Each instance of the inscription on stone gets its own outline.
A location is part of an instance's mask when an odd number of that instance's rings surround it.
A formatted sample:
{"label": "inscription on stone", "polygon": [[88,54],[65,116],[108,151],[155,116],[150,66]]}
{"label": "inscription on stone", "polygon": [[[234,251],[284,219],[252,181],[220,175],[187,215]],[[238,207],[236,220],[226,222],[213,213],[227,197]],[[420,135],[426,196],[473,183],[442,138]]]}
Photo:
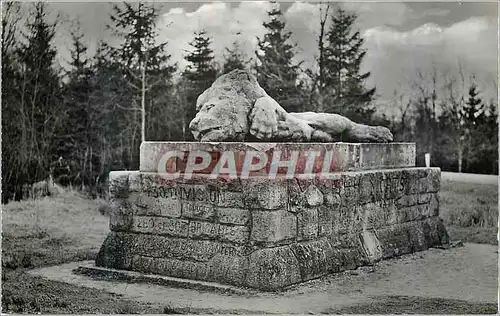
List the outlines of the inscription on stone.
{"label": "inscription on stone", "polygon": [[188,233],[188,221],[186,220],[174,219],[162,217],[136,216],[132,220],[132,231],[137,232],[144,233],[163,234],[172,236],[176,236],[187,237]]}
{"label": "inscription on stone", "polygon": [[210,204],[206,204],[201,202],[186,201],[181,204],[182,211],[182,215],[187,218],[197,219],[201,219],[210,220],[214,218],[215,212],[214,206]]}
{"label": "inscription on stone", "polygon": [[243,226],[231,226],[218,224],[214,223],[204,222],[196,222],[194,221],[189,224],[189,237],[202,238],[217,239],[222,241],[226,241],[238,243],[244,243],[248,238],[248,229]]}
{"label": "inscription on stone", "polygon": [[169,198],[175,200],[191,201],[195,201],[213,203],[220,203],[224,201],[224,196],[223,191],[216,187],[212,186],[179,186],[177,187],[153,187],[146,191],[147,196],[150,197],[156,198],[160,197],[165,198]]}

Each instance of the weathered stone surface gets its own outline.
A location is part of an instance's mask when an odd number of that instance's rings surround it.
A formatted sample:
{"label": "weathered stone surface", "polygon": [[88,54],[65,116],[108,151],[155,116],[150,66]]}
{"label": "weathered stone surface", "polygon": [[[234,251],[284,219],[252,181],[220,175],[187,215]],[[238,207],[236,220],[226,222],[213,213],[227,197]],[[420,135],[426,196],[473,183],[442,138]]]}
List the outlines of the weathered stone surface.
{"label": "weathered stone surface", "polygon": [[250,212],[248,209],[230,208],[218,208],[217,213],[218,221],[223,224],[246,225],[247,225],[250,217]]}
{"label": "weathered stone surface", "polygon": [[340,193],[333,190],[331,190],[325,194],[324,197],[324,201],[327,206],[331,206],[336,207],[340,206],[340,205],[342,201],[340,194]]}
{"label": "weathered stone surface", "polygon": [[397,199],[401,197],[404,193],[404,187],[400,177],[394,177],[396,178],[392,177],[399,174],[396,172],[389,172],[385,174],[388,178],[384,180],[384,199],[386,200]]}
{"label": "weathered stone surface", "polygon": [[132,259],[132,264],[131,266],[133,270],[144,273],[150,273],[198,280],[206,280],[210,278],[209,271],[206,263],[180,260],[167,258],[158,258],[141,255],[134,255]]}
{"label": "weathered stone surface", "polygon": [[203,202],[193,201],[185,201],[181,203],[182,207],[182,216],[185,218],[206,220],[215,221],[215,208],[213,205],[207,204]]}
{"label": "weathered stone surface", "polygon": [[132,216],[130,231],[132,232],[152,234],[163,235],[167,235],[177,237],[188,237],[188,221],[186,220],[176,219],[163,217],[145,216]]}
{"label": "weathered stone surface", "polygon": [[249,268],[249,257],[226,255],[222,254],[217,254],[209,261],[208,266],[208,274],[212,281],[222,283],[233,284],[239,286],[247,286],[245,283],[246,278]]}
{"label": "weathered stone surface", "polygon": [[437,217],[432,217],[427,219],[422,222],[423,231],[427,242],[427,247],[432,247],[438,245],[449,244],[449,237],[445,227],[441,219]]}
{"label": "weathered stone surface", "polygon": [[360,147],[360,167],[364,169],[364,170],[371,169],[385,168],[389,166],[394,167],[402,167],[415,166],[416,160],[416,147],[414,143],[406,143],[403,145],[396,143],[390,143],[386,144],[368,144]]}
{"label": "weathered stone surface", "polygon": [[259,242],[274,242],[293,239],[297,236],[297,218],[291,213],[284,210],[270,211],[252,210],[252,217],[251,240]]}
{"label": "weathered stone surface", "polygon": [[417,203],[420,204],[426,204],[430,202],[433,194],[429,193],[421,193],[423,194],[419,194],[417,198]]}
{"label": "weathered stone surface", "polygon": [[382,248],[378,239],[376,232],[373,230],[364,230],[361,234],[361,243],[366,254],[368,261],[373,263],[378,261],[382,259],[383,254],[382,253]]}
{"label": "weathered stone surface", "polygon": [[249,267],[246,282],[245,282],[248,286],[265,290],[277,290],[290,285],[300,282],[301,278],[299,263],[293,252],[289,246],[281,246],[279,247],[257,250],[250,255],[249,262]]}
{"label": "weathered stone surface", "polygon": [[131,263],[132,249],[134,241],[134,237],[126,233],[114,232],[110,232],[103,243],[98,253],[95,261],[97,266],[119,269],[126,269],[126,270],[131,268]]}
{"label": "weathered stone surface", "polygon": [[303,242],[292,244],[291,248],[294,254],[297,259],[301,275],[302,281],[306,281],[323,275],[333,270],[333,260],[335,254],[329,242],[324,238],[316,241]]}
{"label": "weathered stone surface", "polygon": [[414,225],[409,225],[407,226],[411,252],[413,252],[425,250],[428,248],[426,237],[424,231],[423,224],[421,223],[417,223]]}
{"label": "weathered stone surface", "polygon": [[430,217],[435,216],[435,217],[439,216],[440,199],[438,193],[433,193],[435,194],[432,194],[430,203],[428,204],[429,210],[429,215]]}
{"label": "weathered stone surface", "polygon": [[358,201],[361,204],[383,200],[384,196],[385,182],[384,173],[375,171],[376,172],[364,172],[360,174],[359,190],[359,194]]}
{"label": "weathered stone surface", "polygon": [[142,192],[142,175],[140,171],[131,171],[129,174],[128,183],[129,191],[132,192]]}
{"label": "weathered stone surface", "polygon": [[[102,246],[96,262],[102,266],[259,288],[263,290],[275,290],[332,272],[342,271],[382,259],[425,249],[449,242],[446,230],[438,217],[439,205],[440,170],[436,168],[404,168],[370,171],[354,171],[335,173],[327,179],[210,179],[207,174],[195,175],[190,179],[165,180],[156,173],[131,171],[114,173],[110,180],[111,206],[110,227],[112,231]],[[361,168],[359,156],[368,157],[358,144],[308,144],[307,150],[311,152],[317,146],[324,151],[330,148],[345,149],[333,168]],[[216,150],[238,149],[240,154],[254,144],[220,143],[199,143],[201,147]],[[255,148],[291,150],[299,149],[305,144],[264,144]],[[196,143],[177,143],[178,148],[188,151],[198,148]],[[186,162],[176,161],[177,166]]]}
{"label": "weathered stone surface", "polygon": [[111,212],[110,217],[110,224],[109,226],[111,231],[130,231],[132,228],[132,216],[121,214],[115,212]]}
{"label": "weathered stone surface", "polygon": [[441,177],[441,173],[440,168],[429,168],[427,177],[429,186],[428,187],[428,192],[430,192],[434,193],[439,192],[440,188]]}
{"label": "weathered stone surface", "polygon": [[[379,169],[391,169],[411,167],[415,166],[415,143],[392,143],[388,144],[364,143],[326,143],[322,144],[312,143],[266,143],[266,148],[257,150],[265,152],[270,149],[283,152],[293,150],[297,150],[304,153],[313,152],[318,152],[322,155],[331,151],[333,159],[331,166],[327,171],[334,172],[369,170]],[[159,167],[158,163],[164,154],[171,151],[178,151],[183,153],[187,153],[193,151],[204,151],[212,153],[227,151],[236,153],[234,157],[239,157],[239,153],[244,153],[252,150],[256,150],[254,144],[250,143],[224,142],[211,143],[181,142],[142,142],[140,150],[140,172],[159,172]],[[304,167],[307,155],[299,157],[305,161],[299,160],[297,170],[298,173],[303,173],[307,171]],[[202,170],[198,173],[207,174],[207,170]],[[391,157],[384,156],[384,152],[388,152]],[[287,172],[278,170],[278,174]],[[243,163],[237,159],[236,164]]]}
{"label": "weathered stone surface", "polygon": [[344,206],[339,207],[336,211],[332,212],[333,218],[333,230],[332,228],[334,234],[345,234],[351,231],[353,227],[353,221],[355,210],[355,204],[350,207]]}
{"label": "weathered stone surface", "polygon": [[334,262],[335,266],[333,267],[334,271],[341,271],[353,269],[369,262],[366,254],[363,247],[359,234],[338,234],[327,237],[329,243],[336,253],[334,258]]}
{"label": "weathered stone surface", "polygon": [[128,182],[130,172],[126,171],[112,171],[109,175],[109,191],[110,195],[114,198],[126,198],[130,192]]}
{"label": "weathered stone surface", "polygon": [[297,219],[298,231],[297,240],[309,240],[316,239],[318,236],[319,223],[318,214],[318,208],[305,208],[297,214]]}
{"label": "weathered stone surface", "polygon": [[396,206],[399,208],[415,206],[415,205],[419,204],[420,195],[418,194],[409,194],[411,195],[406,195],[399,197],[401,198],[396,199]]}
{"label": "weathered stone surface", "polygon": [[142,194],[138,192],[132,192],[129,197],[130,204],[132,211],[134,215],[145,216],[154,216],[177,217],[181,217],[181,201],[174,197],[155,197],[148,194]]}
{"label": "weathered stone surface", "polygon": [[362,225],[363,229],[377,229],[389,225],[397,223],[397,209],[394,203],[391,203],[391,201],[382,201],[380,202],[374,202],[359,206],[360,212],[363,216],[363,220]]}
{"label": "weathered stone surface", "polygon": [[318,236],[321,237],[328,236],[332,234],[333,232],[334,221],[335,217],[334,213],[339,211],[338,207],[326,206],[321,206],[317,208],[318,216]]}
{"label": "weathered stone surface", "polygon": [[306,190],[305,195],[305,197],[307,205],[311,207],[314,207],[322,205],[324,201],[324,198],[322,193],[316,186],[312,185]]}
{"label": "weathered stone surface", "polygon": [[340,189],[341,203],[341,205],[345,207],[350,207],[356,205],[358,205],[359,201],[360,195],[359,187],[344,187]]}
{"label": "weathered stone surface", "polygon": [[[358,188],[354,187],[355,188],[350,188],[350,191],[354,191],[354,190],[358,191],[358,203],[363,204],[375,201],[372,193],[375,188],[373,182],[370,178],[369,174],[366,174],[362,176],[360,180],[360,184]],[[356,203],[356,200],[352,202]],[[348,193],[351,194],[353,193]],[[345,202],[348,203],[350,202]]]}
{"label": "weathered stone surface", "polygon": [[244,194],[241,192],[234,192],[225,190],[221,190],[220,194],[220,198],[216,200],[215,205],[222,208],[243,208],[245,207],[244,198]]}
{"label": "weathered stone surface", "polygon": [[244,185],[244,190],[245,206],[252,209],[259,209],[274,210],[286,207],[288,199],[287,192],[287,181],[284,179],[278,179],[274,181],[269,181],[268,179],[262,180],[258,180],[250,179],[246,185]]}
{"label": "weathered stone surface", "polygon": [[382,258],[385,259],[409,253],[412,249],[408,234],[408,223],[401,224],[397,224],[393,225],[377,230],[377,235],[382,251]]}
{"label": "weathered stone surface", "polygon": [[211,240],[202,240],[179,238],[154,235],[137,235],[135,238],[135,243],[131,253],[144,256],[164,258],[172,258],[182,260],[200,261],[201,262],[208,261],[218,253],[225,252],[232,252],[235,254],[242,253],[244,249],[240,246],[234,246]]}
{"label": "weathered stone surface", "polygon": [[287,192],[288,206],[290,211],[295,212],[297,211],[292,208],[298,207],[302,207],[307,205],[306,192],[308,188],[315,185],[318,181],[315,179],[299,179],[295,178],[288,181],[287,184],[288,185]]}
{"label": "weathered stone surface", "polygon": [[231,226],[215,223],[196,221],[191,221],[189,224],[189,238],[202,238],[212,240],[218,240],[231,242],[238,243],[242,244],[247,242],[249,237],[249,231],[248,227],[240,226]]}
{"label": "weathered stone surface", "polygon": [[422,205],[415,205],[417,206],[412,206],[400,208],[397,211],[397,215],[396,215],[398,224],[399,223],[403,223],[417,221],[425,219],[427,216],[426,206]]}
{"label": "weathered stone surface", "polygon": [[359,187],[361,179],[361,173],[355,172],[347,172],[342,174],[342,179],[343,185],[341,186],[345,188],[348,187]]}

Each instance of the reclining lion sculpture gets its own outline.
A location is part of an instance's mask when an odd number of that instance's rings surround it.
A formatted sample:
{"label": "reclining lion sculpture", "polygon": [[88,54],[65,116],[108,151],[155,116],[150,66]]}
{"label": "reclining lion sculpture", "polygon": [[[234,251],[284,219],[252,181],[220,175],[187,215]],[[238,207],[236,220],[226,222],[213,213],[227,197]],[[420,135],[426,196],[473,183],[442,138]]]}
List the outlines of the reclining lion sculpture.
{"label": "reclining lion sculpture", "polygon": [[369,126],[353,122],[347,118],[337,114],[308,112],[298,113],[288,113],[271,97],[260,87],[255,77],[250,72],[242,70],[235,70],[217,78],[210,88],[205,91],[198,97],[196,105],[197,115],[190,123],[189,127],[195,139],[204,142],[231,141],[258,141],[281,142],[333,142],[337,141],[352,142],[391,142],[394,138],[388,128],[378,126]]}

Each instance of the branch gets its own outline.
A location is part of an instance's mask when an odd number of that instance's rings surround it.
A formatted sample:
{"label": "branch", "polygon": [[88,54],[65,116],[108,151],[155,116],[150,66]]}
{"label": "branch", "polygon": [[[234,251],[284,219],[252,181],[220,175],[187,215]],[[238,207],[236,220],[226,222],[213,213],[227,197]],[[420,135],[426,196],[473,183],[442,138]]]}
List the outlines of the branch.
{"label": "branch", "polygon": [[149,85],[148,88],[145,89],[145,91],[148,91],[156,85],[163,81],[165,79],[160,79],[155,82]]}
{"label": "branch", "polygon": [[142,79],[134,73],[131,69],[127,68],[124,69],[134,78],[132,79],[134,79],[138,81],[139,81]]}
{"label": "branch", "polygon": [[140,90],[141,89],[129,81],[127,79],[127,82],[126,80],[127,84],[136,89],[136,90]]}

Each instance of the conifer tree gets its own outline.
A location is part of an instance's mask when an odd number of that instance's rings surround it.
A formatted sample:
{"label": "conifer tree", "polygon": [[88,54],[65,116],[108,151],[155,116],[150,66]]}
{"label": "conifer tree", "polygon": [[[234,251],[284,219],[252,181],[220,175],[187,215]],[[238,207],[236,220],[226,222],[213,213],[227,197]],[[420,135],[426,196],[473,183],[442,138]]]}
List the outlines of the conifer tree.
{"label": "conifer tree", "polygon": [[95,193],[96,178],[99,171],[99,151],[101,150],[99,132],[103,125],[101,119],[102,108],[96,103],[91,100],[92,93],[96,88],[93,84],[94,70],[87,53],[88,48],[84,42],[83,35],[79,27],[71,32],[72,40],[70,67],[68,75],[68,80],[63,89],[63,105],[66,116],[63,135],[59,140],[57,151],[60,158],[52,167],[58,170],[54,175],[55,180],[64,185],[69,184],[92,188],[90,192]]}
{"label": "conifer tree", "polygon": [[225,74],[230,72],[236,69],[247,69],[247,66],[250,62],[250,60],[246,60],[243,52],[242,52],[238,41],[236,39],[233,43],[231,48],[225,48],[225,58],[223,63],[222,72]]}
{"label": "conifer tree", "polygon": [[330,89],[327,91],[325,111],[343,114],[356,121],[367,122],[375,110],[368,106],[373,97],[375,92],[375,88],[367,89],[364,85],[364,81],[370,76],[370,72],[360,73],[360,66],[367,52],[362,46],[364,41],[360,34],[359,30],[353,32],[353,27],[357,16],[347,12],[340,8],[332,16],[330,29],[327,34],[327,45],[324,53],[325,73],[325,85]]}
{"label": "conifer tree", "polygon": [[291,32],[285,31],[285,22],[282,21],[282,11],[278,8],[274,8],[267,13],[271,20],[262,24],[266,28],[267,32],[262,39],[258,39],[258,47],[260,51],[256,52],[258,63],[256,67],[258,81],[262,88],[282,106],[286,111],[300,111],[304,100],[302,91],[302,87],[298,81],[298,77],[300,69],[300,65],[293,62],[295,46],[290,43]]}
{"label": "conifer tree", "polygon": [[465,140],[465,146],[466,170],[470,171],[470,169],[479,159],[478,154],[488,141],[483,135],[484,129],[483,129],[486,118],[485,111],[485,106],[479,96],[479,92],[476,85],[473,81],[469,88],[467,101],[463,105],[461,119],[462,117],[462,134]]}
{"label": "conifer tree", "polygon": [[184,108],[183,127],[183,139],[191,139],[192,135],[187,130],[188,123],[196,116],[196,101],[198,97],[204,90],[208,89],[215,80],[217,76],[217,70],[214,59],[214,53],[211,47],[212,42],[205,30],[195,32],[193,41],[188,44],[192,47],[192,51],[188,52],[184,57],[188,64],[182,75],[182,82],[189,85],[183,91]]}
{"label": "conifer tree", "polygon": [[183,58],[189,63],[183,74],[184,77],[190,81],[196,84],[198,89],[203,90],[209,87],[216,77],[217,73],[214,61],[214,52],[211,47],[212,41],[205,30],[195,32],[193,41],[188,44],[194,49]]}
{"label": "conifer tree", "polygon": [[26,158],[29,177],[29,182],[39,181],[47,178],[49,174],[49,166],[55,155],[55,148],[60,129],[64,121],[64,111],[61,111],[61,98],[60,91],[61,81],[60,74],[56,69],[56,56],[57,52],[53,44],[57,20],[52,23],[48,22],[48,14],[45,3],[38,2],[33,4],[31,13],[26,25],[27,32],[23,34],[23,41],[18,50],[17,59],[22,69],[22,77],[19,83],[20,103],[20,114],[23,121],[22,140],[20,144],[20,155]]}

